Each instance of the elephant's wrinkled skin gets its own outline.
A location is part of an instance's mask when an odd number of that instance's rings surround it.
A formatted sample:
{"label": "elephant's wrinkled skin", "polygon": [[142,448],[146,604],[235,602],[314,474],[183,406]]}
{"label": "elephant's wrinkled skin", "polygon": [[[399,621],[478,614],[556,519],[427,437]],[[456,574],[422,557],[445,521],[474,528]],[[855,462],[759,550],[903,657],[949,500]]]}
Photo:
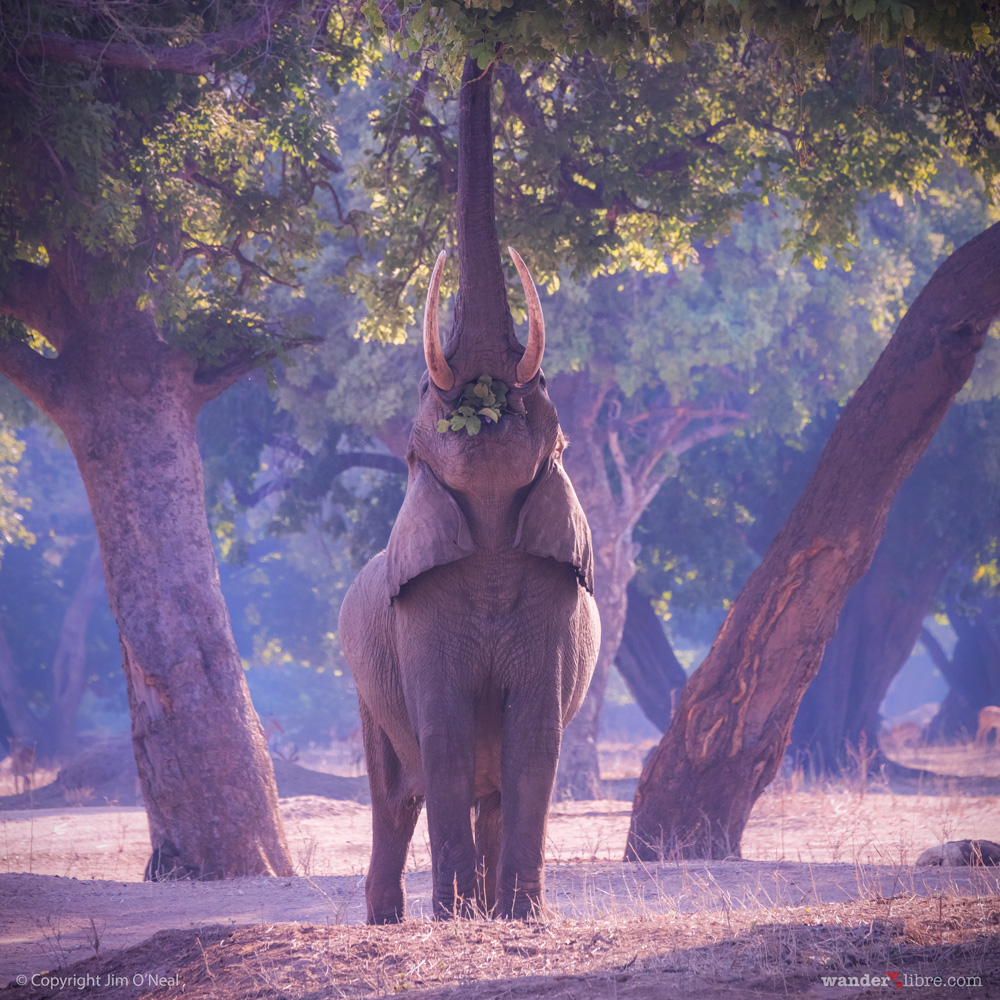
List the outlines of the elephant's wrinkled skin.
{"label": "elephant's wrinkled skin", "polygon": [[[453,352],[446,363],[437,351],[436,302],[439,266],[427,302],[433,343],[425,339],[431,376],[422,378],[418,414],[410,441],[408,492],[386,549],[365,567],[347,594],[340,615],[341,643],[357,684],[372,798],[374,839],[366,890],[368,920],[375,923],[400,920],[404,913],[403,871],[405,856],[423,799],[427,800],[436,916],[467,911],[477,896],[483,909],[505,916],[526,917],[542,905],[545,826],[563,728],[581,704],[593,670],[599,643],[589,528],[561,462],[564,440],[538,364],[519,365],[519,352]],[[485,373],[508,382],[510,409],[495,426],[485,422],[478,436],[436,430],[437,421],[449,415],[465,385]],[[541,314],[535,297],[533,315],[542,339]],[[529,333],[528,356],[541,349]]]}

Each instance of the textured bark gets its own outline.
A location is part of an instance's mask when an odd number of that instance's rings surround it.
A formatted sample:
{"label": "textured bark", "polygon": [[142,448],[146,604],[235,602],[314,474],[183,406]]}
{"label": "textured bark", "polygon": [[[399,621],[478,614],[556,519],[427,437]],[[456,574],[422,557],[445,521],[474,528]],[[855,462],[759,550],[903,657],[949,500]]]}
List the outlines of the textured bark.
{"label": "textured bark", "polygon": [[227,376],[199,371],[195,363],[163,341],[148,315],[135,309],[135,294],[94,300],[87,281],[96,264],[73,245],[50,252],[50,267],[25,271],[37,290],[44,285],[46,298],[10,296],[0,307],[42,331],[59,352],[57,358],[43,358],[21,345],[0,347],[0,368],[63,429],[80,469],[97,527],[110,606],[119,629],[131,713],[134,748],[149,819],[153,853],[150,877],[221,877],[256,874],[291,874],[291,865],[277,813],[277,793],[262,728],[252,707],[222,595],[205,513],[202,468],[195,438],[195,417],[200,406],[224,387]]}
{"label": "textured bark", "polygon": [[627,589],[627,609],[624,629],[615,664],[637,704],[651,722],[663,732],[667,729],[681,691],[686,683],[687,676],[663,631],[662,625],[651,603],[631,582]]}
{"label": "textured bark", "polygon": [[644,770],[637,789],[625,857],[650,860],[671,853],[688,858],[739,854],[742,833],[754,802],[778,770],[801,697],[815,674],[848,592],[868,567],[881,536],[892,498],[926,447],[952,401],[970,374],[990,323],[1000,311],[1000,228],[998,224],[959,249],[940,267],[909,310],[873,370],[843,411],[815,472],[793,512],[735,602],[709,654],[687,684],[671,726]]}
{"label": "textured bark", "polygon": [[825,651],[818,674],[807,689],[793,725],[791,750],[798,760],[807,761],[812,770],[836,772],[850,766],[861,744],[870,749],[878,747],[880,726],[879,707],[893,679],[906,662],[916,642],[932,600],[948,568],[947,562],[936,562],[915,572],[895,559],[882,544],[876,553],[871,566],[847,598],[836,632]]}

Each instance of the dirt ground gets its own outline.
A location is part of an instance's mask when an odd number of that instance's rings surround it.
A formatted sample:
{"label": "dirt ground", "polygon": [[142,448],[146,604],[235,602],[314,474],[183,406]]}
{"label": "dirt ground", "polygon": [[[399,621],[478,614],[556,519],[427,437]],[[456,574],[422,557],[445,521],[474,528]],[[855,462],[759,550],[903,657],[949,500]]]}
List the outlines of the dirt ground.
{"label": "dirt ground", "polygon": [[[873,996],[913,987],[923,997],[1000,997],[1000,873],[995,869],[927,869],[912,865],[921,850],[947,840],[978,836],[1000,841],[1000,800],[995,794],[967,794],[954,779],[927,780],[904,790],[878,778],[809,786],[800,773],[781,779],[758,801],[744,837],[741,860],[633,866],[620,863],[632,804],[626,800],[556,803],[551,809],[547,847],[547,897],[556,914],[544,924],[512,925],[482,921],[429,922],[429,855],[425,821],[417,828],[406,876],[409,921],[397,928],[364,928],[363,880],[371,841],[368,804],[327,795],[363,797],[356,772],[307,795],[310,778],[278,761],[282,816],[297,875],[286,879],[244,879],[213,883],[142,883],[149,835],[142,806],[96,804],[94,793],[63,792],[63,806],[0,810],[0,997],[90,996],[110,1000],[138,997],[375,997],[404,992],[426,998],[623,997]],[[604,748],[603,767],[625,793],[644,748]],[[1000,752],[960,754],[966,774],[1000,773]],[[314,757],[298,763],[344,770],[345,760]]]}

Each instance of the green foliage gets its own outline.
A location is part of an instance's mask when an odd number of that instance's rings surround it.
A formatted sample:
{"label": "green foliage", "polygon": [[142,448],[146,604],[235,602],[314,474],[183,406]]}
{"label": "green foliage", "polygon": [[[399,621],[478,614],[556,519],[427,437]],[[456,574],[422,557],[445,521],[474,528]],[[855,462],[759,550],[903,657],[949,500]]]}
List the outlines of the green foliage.
{"label": "green foliage", "polygon": [[[804,62],[756,35],[711,41],[693,35],[679,55],[669,37],[653,34],[638,60],[564,48],[549,52],[544,62],[498,68],[495,157],[500,244],[516,245],[539,282],[554,292],[564,281],[632,271],[655,273],[680,268],[729,233],[752,203],[783,211],[783,242],[797,258],[846,266],[859,257],[858,205],[880,191],[899,202],[924,195],[935,186],[935,174],[955,160],[984,180],[987,197],[995,198],[1000,139],[995,96],[1000,85],[994,41],[968,59],[929,51],[907,41],[902,49],[880,48],[842,31],[825,44],[823,62]],[[417,299],[442,244],[453,243],[456,150],[454,101],[462,47],[453,45],[444,59],[421,52],[403,60],[381,110],[372,115],[375,141],[359,176],[372,197],[363,230],[382,258],[372,266],[357,257],[348,264],[348,283],[368,307],[361,334],[400,343],[414,319]],[[489,18],[483,4],[474,4],[462,15],[436,4],[437,18]],[[533,16],[514,2],[495,16],[531,23]],[[445,270],[444,284],[453,290],[457,269]],[[505,46],[499,59],[514,58]]]}
{"label": "green foliage", "polygon": [[449,419],[438,420],[437,429],[439,433],[465,430],[470,437],[479,433],[483,419],[488,423],[498,423],[502,413],[509,412],[506,399],[508,388],[505,383],[485,374],[464,387],[458,406],[453,410]]}
{"label": "green foliage", "polygon": [[811,0],[806,4],[785,0],[662,0],[647,4],[628,0],[611,5],[595,0],[554,0],[542,5],[525,0],[426,0],[418,5],[406,4],[409,38],[405,47],[414,51],[413,36],[466,52],[471,49],[482,69],[499,48],[507,58],[524,63],[588,51],[605,60],[622,63],[636,57],[642,48],[665,38],[679,56],[702,37],[724,38],[739,32],[754,33],[803,60],[821,60],[838,34],[855,35],[869,45],[895,45],[908,38],[927,47],[967,53],[996,39],[996,4],[967,0],[932,3],[905,3],[900,0]]}
{"label": "green foliage", "polygon": [[14,545],[29,546],[35,542],[35,536],[24,524],[24,512],[30,510],[32,501],[30,497],[21,496],[16,492],[17,465],[23,454],[24,444],[12,431],[2,426],[4,416],[0,413],[0,563],[7,547]]}
{"label": "green foliage", "polygon": [[[316,253],[320,225],[318,210],[331,202],[329,178],[337,145],[332,120],[334,91],[360,66],[361,38],[334,8],[319,34],[308,20],[286,15],[257,43],[218,61],[212,77],[155,69],[155,53],[176,50],[195,39],[236,32],[261,12],[256,1],[95,6],[84,17],[75,6],[56,1],[5,5],[0,60],[17,85],[6,87],[0,111],[0,287],[12,259],[45,263],[69,242],[83,248],[94,262],[86,283],[94,298],[134,289],[140,305],[153,310],[165,336],[201,359],[217,361],[235,352],[272,353],[276,343],[297,335],[272,323],[264,292],[276,283],[295,286],[307,258]],[[131,69],[45,55],[42,32],[62,36],[74,43],[132,47],[150,52],[150,69]]]}

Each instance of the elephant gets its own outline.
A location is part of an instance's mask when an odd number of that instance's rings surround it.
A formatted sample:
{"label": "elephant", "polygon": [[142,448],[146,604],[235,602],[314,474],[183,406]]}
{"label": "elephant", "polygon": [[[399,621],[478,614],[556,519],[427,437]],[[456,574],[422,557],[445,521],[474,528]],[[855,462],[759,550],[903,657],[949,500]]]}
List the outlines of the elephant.
{"label": "elephant", "polygon": [[[431,277],[424,318],[425,371],[420,381],[418,410],[408,445],[408,488],[387,545],[359,574],[343,601],[339,624],[340,641],[357,688],[373,810],[373,848],[365,887],[369,923],[397,922],[404,917],[403,867],[422,802],[426,801],[432,860],[433,912],[439,918],[482,911],[503,917],[527,918],[544,912],[543,872],[545,829],[563,729],[583,701],[596,661],[600,637],[589,526],[560,458],[566,444],[540,368],[546,331],[537,292],[523,260],[510,251],[526,295],[529,331],[526,349],[511,335],[486,337],[481,329],[461,335],[446,358],[438,334],[438,298],[445,253],[439,255]],[[484,374],[508,387],[500,418],[484,415],[478,433],[451,429],[457,407]]]}

